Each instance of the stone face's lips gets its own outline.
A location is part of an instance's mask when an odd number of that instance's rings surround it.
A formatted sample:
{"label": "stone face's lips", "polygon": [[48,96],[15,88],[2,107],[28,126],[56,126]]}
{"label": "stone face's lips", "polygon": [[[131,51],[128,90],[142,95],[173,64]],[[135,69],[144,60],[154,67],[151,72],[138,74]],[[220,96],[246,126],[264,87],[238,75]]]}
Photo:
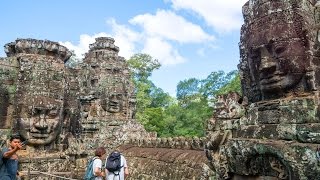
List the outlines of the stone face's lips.
{"label": "stone face's lips", "polygon": [[111,107],[118,108],[119,104],[118,102],[109,102],[109,104]]}
{"label": "stone face's lips", "polygon": [[270,73],[261,73],[260,76],[260,84],[263,85],[268,85],[272,84],[277,83],[282,80],[284,79],[282,78],[284,78],[286,74],[278,70]]}
{"label": "stone face's lips", "polygon": [[269,78],[264,78],[260,79],[260,84],[263,85],[267,85],[271,84],[276,83],[282,80],[284,78],[281,78],[281,76],[276,75],[278,76],[273,76]]}
{"label": "stone face's lips", "polygon": [[30,133],[30,137],[31,136],[34,138],[48,138],[49,136],[49,134],[47,133]]}

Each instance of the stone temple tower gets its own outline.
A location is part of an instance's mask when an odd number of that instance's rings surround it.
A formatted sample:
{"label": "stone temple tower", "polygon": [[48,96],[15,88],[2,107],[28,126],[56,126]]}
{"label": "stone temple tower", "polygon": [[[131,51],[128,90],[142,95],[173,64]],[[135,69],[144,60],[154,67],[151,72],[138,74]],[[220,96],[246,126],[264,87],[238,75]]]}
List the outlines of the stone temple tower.
{"label": "stone temple tower", "polygon": [[[92,44],[89,45],[90,49],[88,53],[86,53],[82,64],[80,65],[82,70],[82,77],[80,81],[81,87],[79,99],[80,99],[81,122],[82,128],[82,134],[81,136],[84,141],[89,138],[89,139],[97,141],[91,143],[103,143],[108,144],[110,148],[117,145],[120,142],[128,138],[134,134],[132,131],[139,130],[137,128],[127,127],[127,125],[132,126],[140,126],[134,123],[135,100],[134,87],[130,79],[129,70],[123,57],[118,56],[119,48],[114,45],[114,39],[107,37],[100,37]],[[88,146],[93,146],[89,141]]]}
{"label": "stone temple tower", "polygon": [[65,47],[56,42],[46,40],[26,39],[19,39],[5,45],[5,50],[8,57],[0,59],[0,126],[1,146],[5,145],[8,135],[16,133],[20,134],[27,143],[23,150],[19,151],[21,168],[26,171],[29,178],[36,177],[45,178],[44,174],[57,174],[67,177],[74,177],[79,178],[83,174],[88,157],[93,156],[96,148],[102,146],[106,148],[108,153],[133,137],[149,137],[149,133],[134,119],[135,105],[135,95],[133,83],[131,82],[129,70],[123,57],[118,56],[119,48],[114,45],[114,39],[106,37],[98,37],[94,43],[90,45],[90,49],[81,63],[73,68],[65,66],[65,62],[72,56],[71,52]]}

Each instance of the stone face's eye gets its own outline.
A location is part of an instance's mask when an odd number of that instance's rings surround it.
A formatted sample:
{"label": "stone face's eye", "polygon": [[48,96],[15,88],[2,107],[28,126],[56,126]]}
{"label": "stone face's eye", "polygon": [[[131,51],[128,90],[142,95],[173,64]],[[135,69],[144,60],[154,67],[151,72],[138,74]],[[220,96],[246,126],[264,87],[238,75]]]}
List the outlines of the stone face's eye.
{"label": "stone face's eye", "polygon": [[274,52],[278,55],[285,51],[285,47],[281,46],[278,46],[277,48],[276,46]]}
{"label": "stone face's eye", "polygon": [[259,58],[259,55],[256,53],[255,53],[250,56],[251,58],[251,59],[255,60]]}
{"label": "stone face's eye", "polygon": [[32,116],[34,116],[40,113],[40,110],[36,108],[32,108],[28,110],[28,114]]}
{"label": "stone face's eye", "polygon": [[250,62],[253,66],[250,67],[255,67],[253,68],[257,69],[259,68],[261,59],[260,52],[257,48],[256,50],[252,51],[250,55],[251,62]]}
{"label": "stone face's eye", "polygon": [[256,61],[259,57],[260,59],[260,49],[258,48],[254,48],[252,49],[251,49],[249,53],[251,54],[249,54],[249,58],[250,58],[254,61]]}
{"label": "stone face's eye", "polygon": [[122,94],[117,94],[117,99],[122,99]]}
{"label": "stone face's eye", "polygon": [[58,111],[56,110],[51,110],[48,112],[48,116],[51,117],[56,117],[58,115]]}
{"label": "stone face's eye", "polygon": [[35,113],[34,114],[34,109],[28,109],[27,113],[29,114],[27,115],[34,115]]}

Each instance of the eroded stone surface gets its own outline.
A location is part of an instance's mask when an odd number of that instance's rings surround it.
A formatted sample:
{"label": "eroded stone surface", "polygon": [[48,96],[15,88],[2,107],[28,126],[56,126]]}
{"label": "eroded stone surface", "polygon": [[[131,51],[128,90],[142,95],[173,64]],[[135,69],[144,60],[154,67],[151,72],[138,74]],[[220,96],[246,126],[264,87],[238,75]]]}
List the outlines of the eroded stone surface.
{"label": "eroded stone surface", "polygon": [[206,150],[208,158],[217,173],[217,179],[317,179],[320,175],[319,159],[317,157],[319,141],[319,89],[319,48],[317,24],[319,20],[319,9],[314,7],[314,2],[303,0],[282,1],[264,0],[253,0],[248,2],[243,6],[244,22],[241,31],[240,53],[241,59],[239,66],[243,92],[243,101],[238,104],[244,112],[237,116],[230,117],[226,101],[223,97],[217,104],[218,111],[208,123]]}
{"label": "eroded stone surface", "polygon": [[14,42],[5,45],[5,51],[8,57],[0,60],[0,134],[2,138],[1,145],[5,144],[6,136],[12,133],[20,133],[28,142],[26,148],[20,151],[21,168],[25,171],[36,173],[33,175],[28,173],[29,177],[44,179],[49,177],[38,174],[43,172],[63,175],[69,177],[79,177],[84,173],[87,158],[92,156],[95,149],[100,146],[105,146],[108,152],[132,138],[147,138],[155,135],[146,132],[142,126],[134,119],[135,103],[134,87],[130,79],[129,70],[123,57],[118,56],[119,48],[115,46],[113,38],[100,37],[92,44],[82,63],[74,68],[67,68],[64,63],[70,58],[71,52],[66,48],[53,41],[30,39],[18,39]]}
{"label": "eroded stone surface", "polygon": [[129,179],[195,179],[208,179],[214,175],[212,171],[206,163],[205,165],[206,157],[204,151],[200,150],[191,150],[171,148],[154,148],[138,147],[130,145],[125,145],[120,147],[121,151],[126,154],[127,159],[129,167],[131,167]]}
{"label": "eroded stone surface", "polygon": [[[19,152],[20,169],[27,179],[51,179],[58,176],[81,179],[85,170],[88,159],[93,156],[95,149],[100,146],[106,147],[108,154],[117,147],[127,158],[131,173],[130,179],[207,179],[213,176],[213,171],[209,168],[203,148],[206,138],[187,138],[183,137],[163,138],[157,138],[155,133],[146,131],[135,119],[135,107],[136,103],[133,84],[130,80],[129,70],[124,58],[118,56],[119,48],[114,45],[114,39],[107,37],[98,37],[94,43],[90,45],[90,51],[86,53],[82,63],[73,68],[67,68],[64,64],[71,55],[68,49],[55,42],[31,39],[18,39],[14,42],[5,45],[5,50],[8,57],[0,59],[0,126],[1,146],[5,145],[5,140],[9,134],[18,133],[28,140],[27,146]],[[238,116],[238,111],[233,108],[229,108],[231,116]],[[237,100],[237,95],[231,100]]]}

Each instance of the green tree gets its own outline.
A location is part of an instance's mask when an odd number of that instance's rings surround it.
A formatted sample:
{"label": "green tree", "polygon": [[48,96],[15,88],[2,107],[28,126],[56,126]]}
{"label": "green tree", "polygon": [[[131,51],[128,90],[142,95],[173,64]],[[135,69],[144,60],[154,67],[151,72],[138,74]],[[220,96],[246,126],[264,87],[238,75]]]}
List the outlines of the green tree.
{"label": "green tree", "polygon": [[180,110],[176,112],[176,123],[174,129],[173,135],[178,136],[197,136],[199,137],[204,136],[205,124],[212,114],[212,111],[208,104],[207,100],[205,98],[201,98],[196,100],[190,101],[186,106],[186,103],[184,107],[180,106]]}
{"label": "green tree", "polygon": [[[170,114],[170,111],[165,111],[164,118],[169,117],[174,120],[174,128],[172,128],[171,135],[196,136],[203,136],[204,134],[205,125],[207,121],[212,115],[213,112],[210,106],[209,102],[214,101],[216,95],[230,92],[231,91],[235,91],[240,92],[240,79],[237,71],[232,71],[226,74],[222,71],[210,73],[206,79],[200,80],[195,78],[191,78],[186,80],[180,81],[177,86],[177,97],[179,108],[176,107],[174,114]],[[173,122],[168,120],[167,120],[167,122]],[[175,118],[171,117],[175,116]]]}
{"label": "green tree", "polygon": [[157,87],[154,84],[151,88],[150,95],[152,97],[152,101],[151,102],[150,107],[160,107],[165,108],[169,106],[170,106],[170,104],[174,102],[174,98],[173,98],[168,94],[170,93],[165,93],[162,89]]}
{"label": "green tree", "polygon": [[137,81],[143,81],[148,79],[151,75],[153,71],[160,68],[161,66],[157,59],[153,59],[150,55],[146,54],[134,54],[127,62],[129,67],[133,74],[133,78]]}
{"label": "green tree", "polygon": [[149,78],[154,70],[159,69],[161,65],[160,64],[157,60],[152,58],[150,55],[146,54],[135,54],[127,61],[129,69],[131,70],[133,80],[136,89],[137,107],[136,117],[145,127],[148,126],[151,121],[150,119],[154,116],[150,116],[151,112],[147,113],[146,112],[147,108],[151,108],[151,104],[155,101],[154,100],[151,93],[157,91],[153,83],[149,79]]}
{"label": "green tree", "polygon": [[144,112],[144,116],[147,120],[147,122],[144,126],[147,131],[154,131],[158,133],[162,131],[165,127],[164,128],[163,113],[163,109],[159,107],[155,108],[146,108]]}
{"label": "green tree", "polygon": [[232,79],[226,84],[222,87],[216,92],[217,95],[224,94],[226,94],[230,92],[236,92],[240,94],[242,94],[241,85],[240,76],[238,72],[236,72],[236,73]]}
{"label": "green tree", "polygon": [[160,63],[149,55],[145,54],[136,54],[127,61],[132,73],[132,77],[136,88],[137,106],[136,118],[143,124],[147,131],[156,131],[159,137],[186,136],[203,136],[207,120],[212,116],[212,109],[209,105],[209,103],[218,93],[226,93],[230,91],[240,91],[240,79],[236,70],[226,74],[223,71],[213,72],[205,79],[199,80],[201,79],[192,78],[181,81],[177,84],[177,98],[174,98],[160,88],[156,87],[150,79],[149,79],[153,71],[160,68]]}
{"label": "green tree", "polygon": [[178,103],[180,106],[180,110],[175,113],[176,117],[176,124],[172,135],[183,136],[204,136],[204,126],[207,120],[211,116],[212,112],[208,104],[207,97],[202,94],[200,90],[202,86],[201,81],[195,78],[192,78],[179,82],[177,86],[177,97]]}
{"label": "green tree", "polygon": [[177,86],[177,91],[176,95],[178,100],[182,105],[188,103],[190,100],[199,98],[200,94],[199,89],[200,91],[201,81],[195,78],[189,78],[191,79],[184,80],[179,82]]}
{"label": "green tree", "polygon": [[[240,87],[240,81],[236,81],[236,77],[238,76],[238,71],[234,70],[226,74],[223,71],[213,72],[208,75],[207,78],[202,80],[202,85],[200,89],[201,94],[202,94],[210,99],[212,99],[216,96],[218,92],[222,93],[223,92],[222,88],[226,89],[224,90],[237,91]],[[232,86],[228,85],[230,82],[234,82]],[[235,81],[232,80],[235,79]],[[231,88],[236,88],[234,89]]]}

